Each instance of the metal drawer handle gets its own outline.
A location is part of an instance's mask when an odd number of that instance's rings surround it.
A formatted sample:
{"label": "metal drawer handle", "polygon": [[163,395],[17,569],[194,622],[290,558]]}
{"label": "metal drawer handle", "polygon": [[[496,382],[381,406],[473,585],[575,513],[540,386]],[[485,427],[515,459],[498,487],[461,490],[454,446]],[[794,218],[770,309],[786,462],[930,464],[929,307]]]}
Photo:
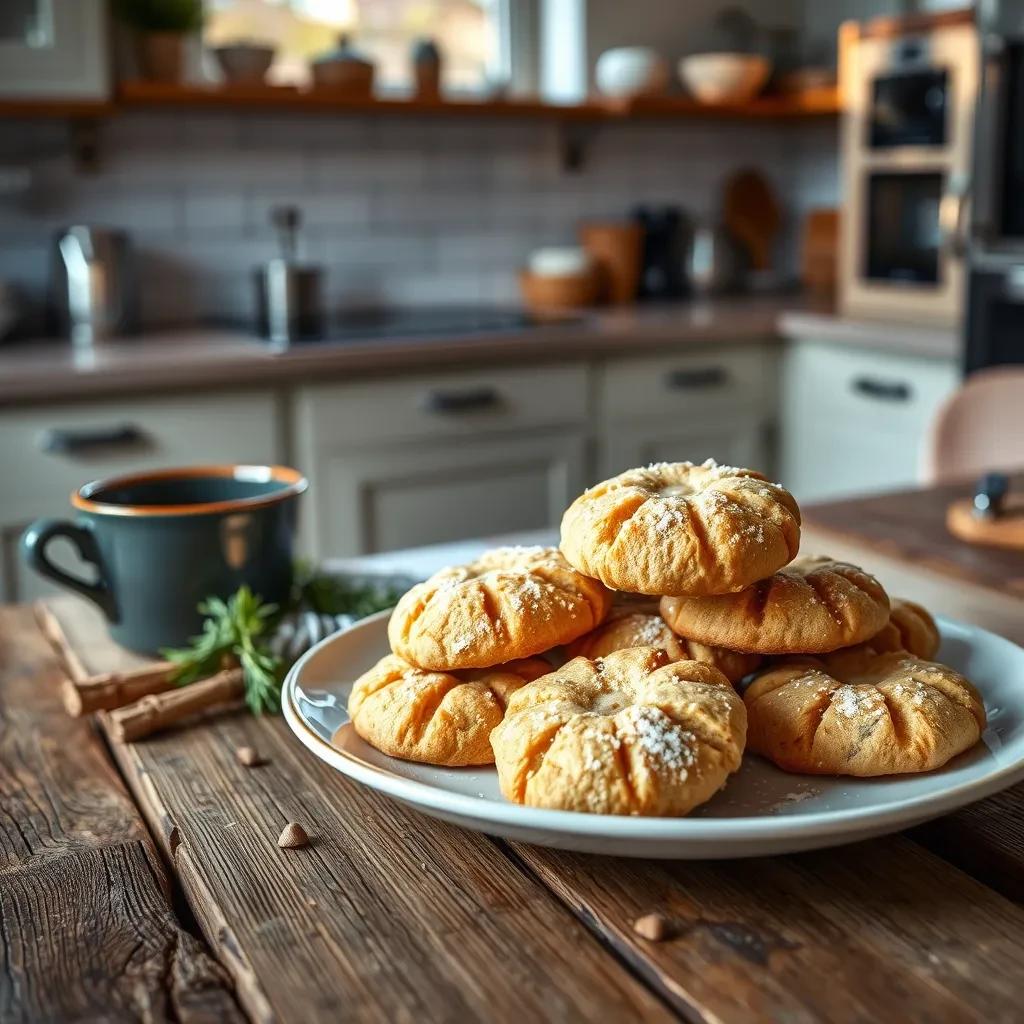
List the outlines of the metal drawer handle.
{"label": "metal drawer handle", "polygon": [[886,381],[870,377],[862,376],[853,379],[851,386],[854,391],[866,397],[878,400],[893,402],[906,402],[913,396],[912,388],[907,383],[896,381]]}
{"label": "metal drawer handle", "polygon": [[424,398],[422,405],[427,412],[442,414],[455,414],[493,408],[500,404],[500,393],[492,387],[481,387],[459,391],[429,391]]}
{"label": "metal drawer handle", "polygon": [[729,374],[723,367],[716,366],[686,370],[674,370],[665,375],[665,383],[668,388],[675,390],[690,390],[722,387],[728,382]]}
{"label": "metal drawer handle", "polygon": [[39,447],[44,453],[75,455],[97,448],[116,447],[128,447],[140,444],[145,440],[145,433],[139,428],[130,424],[124,424],[113,427],[90,429],[55,428],[44,431],[39,437]]}

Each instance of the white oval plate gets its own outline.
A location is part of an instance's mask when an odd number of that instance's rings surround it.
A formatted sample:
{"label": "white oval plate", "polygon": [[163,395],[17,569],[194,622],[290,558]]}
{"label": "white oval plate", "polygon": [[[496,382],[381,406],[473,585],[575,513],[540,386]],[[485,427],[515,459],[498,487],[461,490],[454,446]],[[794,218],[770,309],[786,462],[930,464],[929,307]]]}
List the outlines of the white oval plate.
{"label": "white oval plate", "polygon": [[741,769],[713,799],[686,818],[622,817],[538,809],[511,804],[500,796],[495,769],[448,769],[402,761],[377,752],[354,733],[345,710],[351,682],[388,652],[385,611],[322,641],[295,664],[284,683],[283,708],[287,722],[304,745],[341,772],[427,814],[476,831],[545,846],[611,855],[675,858],[762,856],[837,845],[908,828],[1001,790],[1024,778],[1024,650],[1009,641],[972,625],[939,619],[943,645],[937,658],[971,677],[984,696],[990,723],[981,743],[934,773],[871,779],[835,778],[786,774],[758,756],[748,754]]}

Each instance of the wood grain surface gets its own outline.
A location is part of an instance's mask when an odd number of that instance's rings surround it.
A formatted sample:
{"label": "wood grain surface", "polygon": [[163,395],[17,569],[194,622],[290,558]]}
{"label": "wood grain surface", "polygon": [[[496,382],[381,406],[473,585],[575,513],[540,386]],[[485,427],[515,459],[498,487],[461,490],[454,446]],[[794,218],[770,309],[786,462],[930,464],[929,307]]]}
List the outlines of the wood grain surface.
{"label": "wood grain surface", "polygon": [[[1024,973],[1024,785],[900,836],[807,854],[745,861],[661,862],[592,857],[497,841],[422,817],[345,779],[299,746],[282,721],[232,712],[134,744],[110,743],[114,757],[214,952],[232,978],[239,1004],[254,1021],[597,1021],[681,1019],[700,1022],[935,1021],[1018,1021]],[[654,910],[668,915],[672,932],[666,942],[652,943],[633,933],[632,921]],[[312,839],[307,848],[280,850],[276,838],[288,821],[300,822]],[[64,816],[83,833],[102,815],[78,795]],[[243,745],[256,748],[265,763],[247,769],[234,756]],[[91,635],[91,659],[103,668],[105,639]],[[31,819],[32,801],[22,797],[14,820]],[[82,723],[55,723],[57,743],[67,742],[60,728],[81,730]],[[34,933],[18,938],[27,961]],[[68,787],[90,773],[72,766]],[[21,791],[5,777],[0,796]],[[130,843],[139,823],[122,826]]]}
{"label": "wood grain surface", "polygon": [[[1013,551],[963,542],[951,535],[945,522],[950,502],[973,495],[972,483],[963,483],[932,488],[889,493],[808,506],[801,509],[805,525],[818,534],[829,535],[954,581],[988,589],[1005,596],[1024,597],[1024,551]],[[1024,487],[1024,476],[1018,476],[1012,482],[1014,491]]]}
{"label": "wood grain surface", "polygon": [[[1018,995],[1024,976],[1018,945],[1024,932],[1024,910],[905,838],[897,837],[808,854],[744,861],[662,863],[593,857],[520,845],[514,851],[687,1019],[712,1022],[783,1021],[799,1024],[823,1021],[1010,1021],[1019,1019]],[[674,939],[654,945],[634,935],[628,922],[654,909],[670,916]]]}
{"label": "wood grain surface", "polygon": [[[195,728],[165,733],[142,744],[112,746],[116,757],[171,860],[207,938],[234,977],[240,1001],[254,1021],[336,1022],[342,1007],[344,1020],[415,1021],[666,1020],[673,1014],[548,891],[489,839],[427,819],[342,777],[301,748],[280,719],[257,720],[240,711]],[[287,821],[300,822],[313,840],[308,848],[281,851],[275,841]],[[255,747],[266,762],[255,769],[239,765],[233,752],[244,745]]]}
{"label": "wood grain surface", "polygon": [[73,1020],[230,1021],[241,1019],[225,973],[204,951],[200,943],[177,924],[171,909],[168,882],[144,824],[89,724],[66,716],[58,695],[61,671],[29,608],[0,608],[0,1020],[33,1022]]}

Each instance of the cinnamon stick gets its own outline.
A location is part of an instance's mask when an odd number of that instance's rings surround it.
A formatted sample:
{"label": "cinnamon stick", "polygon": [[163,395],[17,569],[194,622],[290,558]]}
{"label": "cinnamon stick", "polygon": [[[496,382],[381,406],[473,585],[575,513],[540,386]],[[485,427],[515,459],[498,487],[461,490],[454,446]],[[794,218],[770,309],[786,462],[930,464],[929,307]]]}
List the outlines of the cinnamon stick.
{"label": "cinnamon stick", "polygon": [[236,701],[244,692],[243,672],[239,667],[219,672],[208,679],[162,693],[146,695],[132,704],[106,712],[104,717],[113,738],[120,742],[134,742],[170,726],[191,715]]}
{"label": "cinnamon stick", "polygon": [[146,695],[162,693],[175,688],[173,674],[176,666],[168,662],[159,662],[126,671],[106,673],[88,677],[79,681],[66,678],[61,689],[65,709],[73,717],[96,711],[116,709],[131,703]]}

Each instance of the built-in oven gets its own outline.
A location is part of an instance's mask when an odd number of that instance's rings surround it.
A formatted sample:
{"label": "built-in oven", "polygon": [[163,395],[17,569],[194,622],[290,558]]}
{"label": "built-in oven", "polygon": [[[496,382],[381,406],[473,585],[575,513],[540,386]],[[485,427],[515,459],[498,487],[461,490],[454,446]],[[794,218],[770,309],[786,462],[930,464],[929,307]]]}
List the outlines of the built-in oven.
{"label": "built-in oven", "polygon": [[981,0],[977,9],[981,46],[981,70],[974,145],[974,182],[969,251],[970,276],[968,313],[966,321],[965,366],[967,373],[993,364],[1024,363],[1024,0]]}
{"label": "built-in oven", "polygon": [[970,11],[844,24],[840,36],[840,71],[844,102],[841,141],[842,179],[839,298],[844,315],[953,324],[959,321],[963,309],[964,275],[962,231],[969,176],[978,61],[976,32]]}

